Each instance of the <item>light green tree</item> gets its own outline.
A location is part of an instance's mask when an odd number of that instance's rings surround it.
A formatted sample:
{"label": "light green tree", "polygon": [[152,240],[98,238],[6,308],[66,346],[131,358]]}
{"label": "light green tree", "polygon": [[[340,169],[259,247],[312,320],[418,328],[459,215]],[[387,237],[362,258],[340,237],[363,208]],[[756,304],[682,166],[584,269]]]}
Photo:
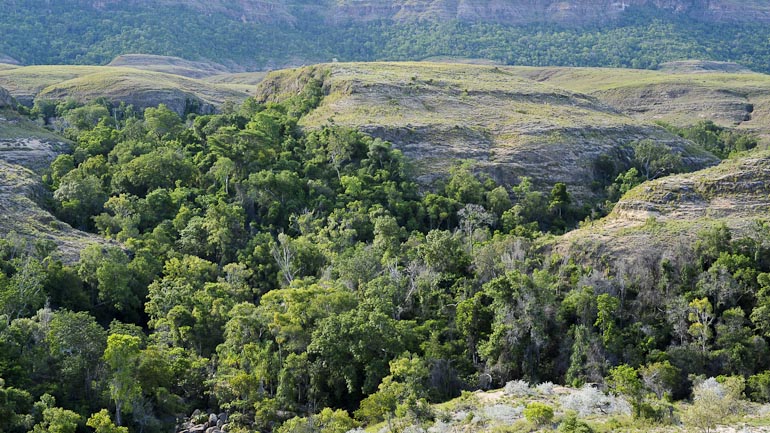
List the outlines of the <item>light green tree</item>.
{"label": "light green tree", "polygon": [[131,410],[131,402],[141,395],[141,389],[137,376],[138,365],[140,354],[140,345],[141,341],[138,337],[121,334],[113,334],[108,337],[107,344],[103,357],[109,368],[110,375],[109,386],[111,399],[115,402],[116,414],[116,423],[120,426],[122,422],[122,414]]}
{"label": "light green tree", "polygon": [[116,426],[112,421],[107,410],[103,408],[101,411],[93,414],[87,421],[86,425],[94,429],[95,433],[128,433],[127,427]]}

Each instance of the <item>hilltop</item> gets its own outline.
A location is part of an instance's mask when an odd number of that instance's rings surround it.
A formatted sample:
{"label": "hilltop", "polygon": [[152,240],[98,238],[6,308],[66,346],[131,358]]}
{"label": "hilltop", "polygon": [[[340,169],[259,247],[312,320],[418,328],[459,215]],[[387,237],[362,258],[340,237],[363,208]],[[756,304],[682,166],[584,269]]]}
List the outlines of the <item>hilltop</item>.
{"label": "hilltop", "polygon": [[588,68],[516,68],[512,71],[517,75],[589,95],[636,119],[647,121],[662,121],[680,126],[689,125],[699,120],[711,120],[720,125],[742,129],[765,135],[770,133],[767,120],[770,115],[770,76],[752,72],[735,64],[690,61],[666,64],[658,71]]}

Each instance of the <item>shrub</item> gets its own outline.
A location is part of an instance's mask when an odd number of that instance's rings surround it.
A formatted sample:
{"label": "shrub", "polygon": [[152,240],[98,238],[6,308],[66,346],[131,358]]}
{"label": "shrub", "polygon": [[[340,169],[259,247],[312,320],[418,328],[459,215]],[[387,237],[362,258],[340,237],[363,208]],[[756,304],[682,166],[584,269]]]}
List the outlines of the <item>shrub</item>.
{"label": "shrub", "polygon": [[535,388],[535,390],[538,394],[543,395],[549,395],[553,394],[554,384],[551,382],[543,382],[545,383],[538,384]]}
{"label": "shrub", "polygon": [[517,380],[513,381],[507,382],[504,388],[504,393],[507,395],[517,397],[521,397],[530,395],[531,393],[529,385],[526,381],[522,380]]}
{"label": "shrub", "polygon": [[554,411],[552,407],[546,404],[538,402],[532,402],[523,410],[524,417],[530,422],[538,426],[546,425],[552,421],[554,416]]}
{"label": "shrub", "polygon": [[707,433],[713,430],[719,422],[724,422],[725,418],[737,412],[740,406],[740,398],[743,388],[742,378],[729,377],[721,382],[714,378],[710,378],[696,385],[693,391],[693,404],[683,413],[683,420],[685,424],[695,427]]}
{"label": "shrub", "polygon": [[621,397],[607,395],[590,385],[586,385],[577,391],[565,396],[560,399],[561,406],[566,410],[576,411],[581,416],[585,416],[593,414],[605,414],[609,415],[620,414],[627,415],[631,414],[631,408],[628,402]]}
{"label": "shrub", "polygon": [[557,431],[563,433],[593,433],[593,429],[586,423],[578,419],[576,412],[570,410],[565,416],[565,417],[560,424]]}
{"label": "shrub", "polygon": [[748,385],[750,398],[754,401],[764,403],[770,402],[770,371],[765,371],[765,372],[751,376],[748,380]]}

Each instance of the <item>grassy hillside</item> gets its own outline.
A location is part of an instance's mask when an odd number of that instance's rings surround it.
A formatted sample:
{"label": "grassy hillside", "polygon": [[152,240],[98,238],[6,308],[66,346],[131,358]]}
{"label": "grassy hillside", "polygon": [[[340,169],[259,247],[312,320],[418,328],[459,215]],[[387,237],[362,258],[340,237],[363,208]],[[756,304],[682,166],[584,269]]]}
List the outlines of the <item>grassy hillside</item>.
{"label": "grassy hillside", "polygon": [[120,67],[127,67],[184,76],[191,78],[201,78],[231,72],[228,68],[222,65],[210,62],[195,62],[175,57],[152,55],[128,54],[119,56],[111,61],[107,66]]}
{"label": "grassy hillside", "polygon": [[258,100],[279,100],[291,97],[313,76],[322,81],[325,95],[319,106],[301,120],[301,125],[311,128],[332,124],[353,127],[392,142],[409,157],[419,161],[418,170],[427,184],[460,160],[471,160],[477,169],[485,171],[502,183],[514,184],[520,176],[531,176],[541,187],[550,189],[557,182],[566,182],[579,198],[593,195],[592,184],[598,178],[594,165],[599,157],[609,157],[620,165],[626,164],[629,143],[648,138],[672,147],[683,154],[689,165],[698,168],[714,163],[714,158],[650,122],[635,119],[593,97],[518,76],[522,71],[501,67],[432,63],[354,63],[325,65],[317,67],[271,73],[259,87]]}
{"label": "grassy hillside", "polygon": [[41,183],[40,172],[48,167],[55,157],[61,153],[69,150],[72,144],[10,110],[0,110],[0,238],[13,239],[23,247],[32,250],[36,244],[51,242],[57,246],[57,256],[69,264],[77,261],[81,250],[88,244],[105,242],[101,238],[73,229],[65,223],[59,221],[43,208],[50,198],[50,193]]}
{"label": "grassy hillside", "polygon": [[0,86],[4,87],[20,102],[26,105],[31,105],[35,98],[60,100],[71,98],[83,102],[105,97],[114,102],[126,102],[140,108],[165,104],[180,114],[191,104],[196,104],[201,108],[197,111],[211,111],[227,100],[243,101],[248,95],[249,86],[240,86],[236,88],[168,73],[124,67],[78,66],[32,66],[0,70]]}
{"label": "grassy hillside", "polygon": [[[618,69],[568,68],[516,68],[515,73],[521,76],[590,95],[637,119],[652,121],[659,120],[681,126],[689,125],[699,120],[707,119],[719,124],[767,134],[770,115],[770,76],[739,69],[730,64],[715,65],[703,62],[688,62],[669,65],[660,71],[649,71]],[[700,68],[712,65],[711,69]]]}

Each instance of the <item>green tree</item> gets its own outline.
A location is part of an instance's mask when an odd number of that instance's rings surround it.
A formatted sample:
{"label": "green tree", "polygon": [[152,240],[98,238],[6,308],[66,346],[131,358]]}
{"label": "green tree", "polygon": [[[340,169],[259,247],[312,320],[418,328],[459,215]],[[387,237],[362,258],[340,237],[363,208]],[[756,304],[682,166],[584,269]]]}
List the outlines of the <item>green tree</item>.
{"label": "green tree", "polygon": [[150,107],[145,109],[144,116],[145,122],[149,133],[157,139],[165,139],[180,132],[182,126],[182,121],[178,115],[163,104],[159,104],[157,108]]}
{"label": "green tree", "polygon": [[142,391],[137,376],[138,364],[140,357],[140,341],[138,337],[121,334],[114,334],[109,336],[103,358],[109,369],[110,380],[109,381],[110,395],[115,405],[116,422],[119,427],[122,423],[122,415],[132,410],[131,404],[141,396]]}
{"label": "green tree", "polygon": [[35,410],[42,414],[42,418],[32,429],[30,433],[74,433],[81,419],[77,413],[59,407],[55,407],[56,401],[54,397],[45,393],[35,405]]}
{"label": "green tree", "polygon": [[645,388],[652,392],[660,400],[671,398],[673,390],[676,388],[681,377],[681,371],[667,360],[665,361],[652,363],[642,367],[639,372],[642,378]]}
{"label": "green tree", "polygon": [[680,154],[676,153],[671,149],[665,145],[647,139],[635,143],[632,145],[634,152],[634,161],[641,174],[648,180],[655,179],[662,176],[672,174],[681,171],[682,167],[682,159]]}
{"label": "green tree", "polygon": [[482,204],[485,192],[482,184],[473,174],[470,169],[470,165],[468,163],[453,167],[450,171],[450,176],[445,188],[446,196],[462,204]]}
{"label": "green tree", "polygon": [[702,353],[705,354],[708,349],[708,343],[713,335],[711,325],[715,319],[711,302],[705,298],[695,299],[689,303],[690,311],[688,318],[691,324],[688,330],[690,334],[697,342]]}
{"label": "green tree", "polygon": [[559,219],[563,218],[568,210],[572,200],[570,194],[568,193],[566,184],[560,182],[556,183],[551,191],[548,209],[553,212],[556,212]]}
{"label": "green tree", "polygon": [[32,398],[28,391],[11,387],[6,387],[4,379],[0,378],[0,410],[0,430],[11,433],[23,433],[28,431],[31,426],[32,420],[30,414],[32,407]]}
{"label": "green tree", "polygon": [[128,428],[115,425],[110,418],[108,411],[103,409],[99,412],[95,413],[87,420],[86,425],[94,430],[95,433],[128,433]]}
{"label": "green tree", "polygon": [[71,397],[78,398],[88,401],[94,399],[93,386],[99,372],[101,359],[106,347],[106,334],[103,328],[87,312],[72,312],[63,310],[55,313],[50,321],[47,338],[51,357],[60,363],[61,369],[61,382],[65,390],[69,389]]}
{"label": "green tree", "polygon": [[645,394],[643,384],[636,369],[628,365],[624,364],[616,367],[610,370],[608,378],[606,379],[608,386],[616,393],[628,397],[634,409],[634,416],[639,418],[642,414],[642,406]]}

